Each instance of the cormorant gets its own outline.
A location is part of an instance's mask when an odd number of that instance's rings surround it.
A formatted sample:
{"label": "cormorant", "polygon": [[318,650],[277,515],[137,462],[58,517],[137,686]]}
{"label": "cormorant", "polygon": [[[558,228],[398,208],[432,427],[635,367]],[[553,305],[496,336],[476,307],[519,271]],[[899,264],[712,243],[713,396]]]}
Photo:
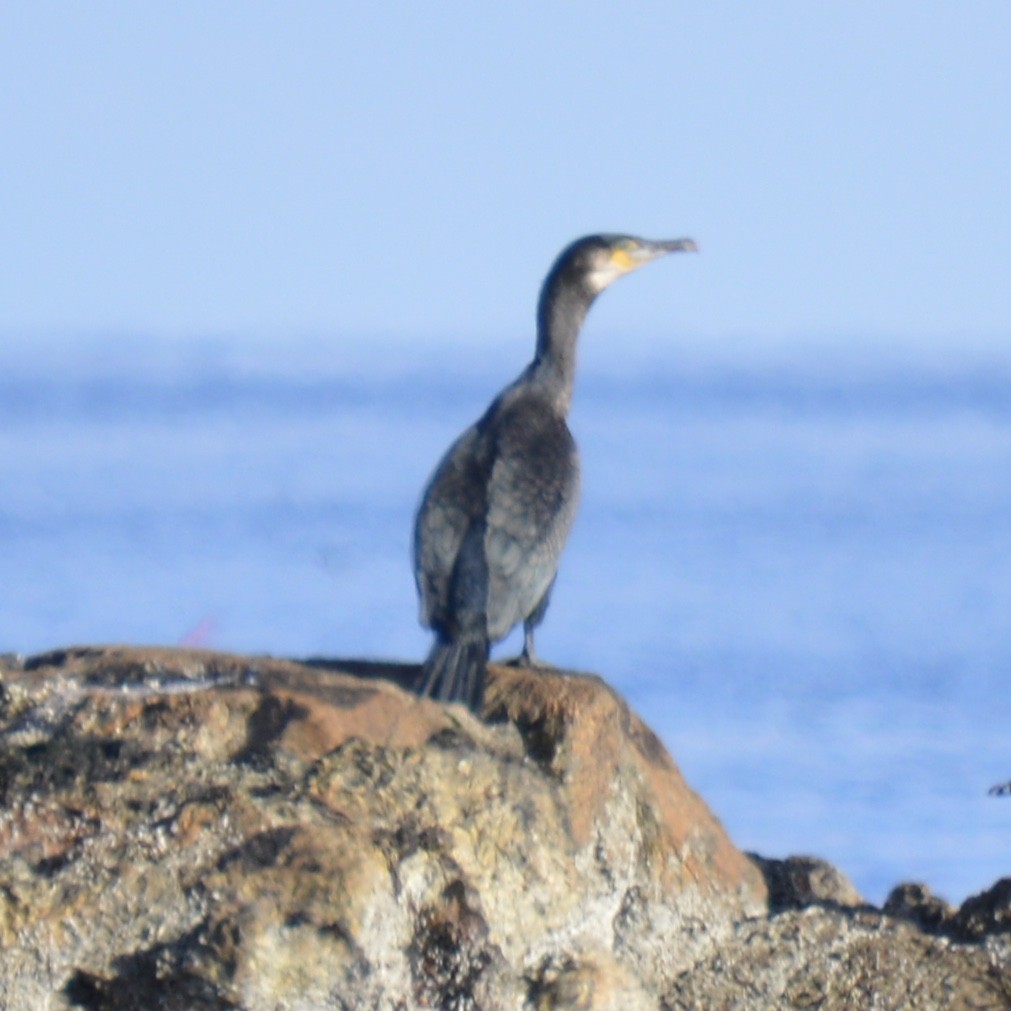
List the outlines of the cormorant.
{"label": "cormorant", "polygon": [[420,694],[446,701],[464,701],[475,713],[481,707],[490,644],[502,639],[522,620],[524,628],[523,662],[535,664],[533,632],[545,615],[560,555],[575,515],[579,491],[578,451],[566,423],[573,388],[576,338],[594,298],[617,278],[658,257],[674,251],[696,251],[693,240],[649,241],[629,235],[589,235],[570,244],[557,258],[542,287],[538,308],[536,354],[523,373],[497,396],[481,418],[452,444],[428,483],[414,521],[414,564],[422,624],[435,630],[436,639],[416,686]]}

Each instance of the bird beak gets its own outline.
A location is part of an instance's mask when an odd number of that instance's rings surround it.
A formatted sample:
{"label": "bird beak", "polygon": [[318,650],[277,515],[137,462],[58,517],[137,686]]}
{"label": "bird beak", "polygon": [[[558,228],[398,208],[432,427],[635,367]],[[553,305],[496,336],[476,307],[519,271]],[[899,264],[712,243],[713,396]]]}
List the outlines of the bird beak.
{"label": "bird beak", "polygon": [[689,238],[683,238],[672,240],[651,242],[646,248],[654,257],[677,251],[694,252],[698,252],[698,246],[695,241]]}
{"label": "bird beak", "polygon": [[634,270],[651,261],[672,252],[681,251],[695,252],[698,248],[694,240],[687,238],[657,241],[641,239],[636,240],[633,249],[619,248],[611,252],[610,263],[622,274]]}
{"label": "bird beak", "polygon": [[588,276],[591,286],[595,292],[600,292],[613,282],[616,278],[635,270],[653,260],[674,251],[697,251],[697,246],[693,239],[686,238],[672,240],[657,241],[642,239],[634,239],[618,245],[610,251],[605,266],[591,272]]}
{"label": "bird beak", "polygon": [[618,250],[613,255],[612,260],[622,272],[627,272],[635,269],[655,259],[673,252],[681,251],[694,252],[698,250],[697,244],[691,238],[680,238],[682,239],[656,241],[650,240],[637,240],[637,245],[632,251]]}

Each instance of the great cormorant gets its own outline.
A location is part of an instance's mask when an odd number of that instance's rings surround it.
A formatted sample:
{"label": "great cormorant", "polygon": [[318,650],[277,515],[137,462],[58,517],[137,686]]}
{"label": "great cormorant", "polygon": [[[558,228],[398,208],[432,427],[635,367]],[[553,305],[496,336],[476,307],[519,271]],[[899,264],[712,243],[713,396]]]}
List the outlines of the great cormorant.
{"label": "great cormorant", "polygon": [[574,380],[576,338],[594,298],[618,277],[672,251],[695,251],[693,240],[651,241],[626,235],[590,235],[573,242],[558,256],[543,285],[538,306],[536,354],[526,370],[496,397],[482,417],[452,444],[427,485],[414,524],[414,570],[419,593],[421,622],[435,631],[436,639],[417,684],[418,693],[446,701],[463,701],[475,712],[481,707],[490,644],[502,639],[522,620],[524,627],[523,662],[535,664],[533,632],[544,616],[561,553],[575,514],[579,492],[578,451],[566,423]]}

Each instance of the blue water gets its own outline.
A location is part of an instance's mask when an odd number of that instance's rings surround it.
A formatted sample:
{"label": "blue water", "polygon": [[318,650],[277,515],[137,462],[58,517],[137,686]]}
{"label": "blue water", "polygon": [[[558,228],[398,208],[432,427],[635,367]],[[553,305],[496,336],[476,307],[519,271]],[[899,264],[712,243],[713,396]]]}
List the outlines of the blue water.
{"label": "blue water", "polygon": [[[740,846],[770,855],[811,852],[835,862],[875,902],[900,880],[920,879],[954,902],[1011,872],[1011,800],[987,797],[987,787],[1011,775],[1011,358],[962,360],[955,354],[881,360],[865,347],[848,353],[686,358],[675,353],[618,367],[601,354],[583,364],[572,422],[583,453],[585,495],[538,648],[553,663],[602,673],[648,719]],[[471,352],[449,369],[434,352],[356,342],[165,341],[123,338],[0,348],[0,553],[0,651],[29,652],[81,642],[181,643],[276,654],[421,658],[429,641],[417,624],[409,555],[410,522],[421,487],[444,447],[523,363],[524,349],[506,344]],[[515,637],[500,652],[519,652]]]}

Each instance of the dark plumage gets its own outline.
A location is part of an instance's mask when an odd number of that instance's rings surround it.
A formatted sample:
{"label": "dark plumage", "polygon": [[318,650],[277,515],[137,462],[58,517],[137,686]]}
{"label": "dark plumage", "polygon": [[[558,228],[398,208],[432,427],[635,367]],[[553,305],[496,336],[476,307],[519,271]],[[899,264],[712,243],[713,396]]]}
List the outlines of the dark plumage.
{"label": "dark plumage", "polygon": [[545,614],[560,555],[575,515],[579,492],[579,455],[566,423],[574,379],[576,338],[593,299],[615,279],[660,255],[697,248],[690,239],[654,242],[629,236],[595,235],[575,241],[561,253],[544,282],[538,306],[536,355],[521,375],[497,396],[482,417],[456,440],[439,464],[426,489],[414,523],[414,563],[422,623],[436,631],[436,640],[423,668],[417,691],[439,700],[465,702],[475,712],[481,707],[489,648],[520,622],[524,623],[524,662],[535,664],[533,631]]}

